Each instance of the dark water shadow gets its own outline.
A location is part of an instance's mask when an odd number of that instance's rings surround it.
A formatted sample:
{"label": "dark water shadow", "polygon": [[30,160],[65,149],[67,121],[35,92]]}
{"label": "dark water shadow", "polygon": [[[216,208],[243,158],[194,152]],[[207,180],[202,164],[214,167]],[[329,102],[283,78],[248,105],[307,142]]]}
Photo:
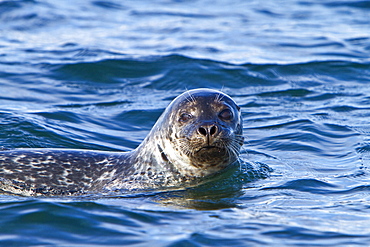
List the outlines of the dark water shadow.
{"label": "dark water shadow", "polygon": [[239,207],[240,199],[244,193],[244,188],[248,187],[255,181],[269,177],[272,170],[270,167],[262,163],[252,163],[242,162],[241,166],[236,166],[230,169],[225,172],[207,180],[202,184],[192,187],[169,191],[155,192],[150,195],[146,194],[136,195],[139,196],[150,196],[153,201],[164,206],[200,210],[215,210]]}

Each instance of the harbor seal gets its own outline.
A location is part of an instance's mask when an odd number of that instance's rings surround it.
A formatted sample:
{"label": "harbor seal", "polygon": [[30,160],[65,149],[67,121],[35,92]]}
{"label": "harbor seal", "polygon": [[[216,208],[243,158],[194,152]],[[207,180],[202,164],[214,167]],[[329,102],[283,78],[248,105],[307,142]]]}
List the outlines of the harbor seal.
{"label": "harbor seal", "polygon": [[147,136],[137,148],[129,152],[113,152],[86,150],[52,149],[17,149],[0,152],[0,192],[33,196],[76,195],[91,193],[124,190],[146,189],[170,187],[193,182],[205,177],[218,173],[237,161],[242,144],[244,139],[242,135],[242,122],[240,108],[229,96],[219,91],[208,89],[194,89],[181,94],[172,101],[159,118]]}

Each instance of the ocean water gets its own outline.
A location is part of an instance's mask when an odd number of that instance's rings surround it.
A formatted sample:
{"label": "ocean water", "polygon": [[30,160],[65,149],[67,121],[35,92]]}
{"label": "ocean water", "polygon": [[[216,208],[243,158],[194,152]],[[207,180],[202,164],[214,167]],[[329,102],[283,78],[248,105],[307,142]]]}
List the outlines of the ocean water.
{"label": "ocean water", "polygon": [[270,170],[267,177],[255,178],[245,169],[243,179],[233,180],[233,174],[225,174],[211,183],[181,190],[126,193],[121,195],[47,198],[0,195],[0,246],[305,246],[370,246],[370,2],[359,0],[316,0],[252,1],[200,0],[111,1],[1,0],[0,5],[0,147],[5,148],[74,148],[130,151],[141,142],[170,101],[185,90],[202,87],[218,89],[230,95],[241,107],[243,113],[245,142],[241,156],[244,161],[265,164]]}

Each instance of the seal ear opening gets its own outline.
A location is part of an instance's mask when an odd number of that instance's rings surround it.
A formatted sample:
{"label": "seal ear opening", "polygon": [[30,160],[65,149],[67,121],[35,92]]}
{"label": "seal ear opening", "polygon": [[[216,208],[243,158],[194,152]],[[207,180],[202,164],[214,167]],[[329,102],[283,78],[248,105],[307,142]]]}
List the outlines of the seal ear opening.
{"label": "seal ear opening", "polygon": [[164,152],[162,148],[158,145],[157,146],[161,154],[162,159],[166,162],[168,162],[169,161],[167,156]]}
{"label": "seal ear opening", "polygon": [[161,154],[162,159],[167,162],[168,162],[168,159],[165,153],[163,151]]}

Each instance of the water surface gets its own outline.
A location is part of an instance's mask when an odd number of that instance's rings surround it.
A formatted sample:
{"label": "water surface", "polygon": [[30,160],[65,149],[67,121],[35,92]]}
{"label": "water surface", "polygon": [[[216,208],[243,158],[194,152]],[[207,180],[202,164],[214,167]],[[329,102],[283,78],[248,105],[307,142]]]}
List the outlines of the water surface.
{"label": "water surface", "polygon": [[244,161],[265,164],[272,169],[267,178],[254,177],[247,168],[242,171],[244,175],[234,179],[235,174],[225,174],[212,183],[177,191],[156,191],[107,196],[98,195],[74,198],[38,198],[0,195],[0,245],[107,246],[111,245],[156,246],[300,246],[367,246],[370,242],[370,223],[369,208],[370,178],[369,174],[370,154],[369,122],[370,112],[370,25],[368,1],[259,1],[114,1],[78,1],[72,4],[67,1],[0,1],[0,145],[4,148],[77,148],[122,151],[132,150],[143,140],[161,113],[172,99],[187,89],[202,87],[220,89],[235,99],[242,109],[246,142],[241,156]]}

